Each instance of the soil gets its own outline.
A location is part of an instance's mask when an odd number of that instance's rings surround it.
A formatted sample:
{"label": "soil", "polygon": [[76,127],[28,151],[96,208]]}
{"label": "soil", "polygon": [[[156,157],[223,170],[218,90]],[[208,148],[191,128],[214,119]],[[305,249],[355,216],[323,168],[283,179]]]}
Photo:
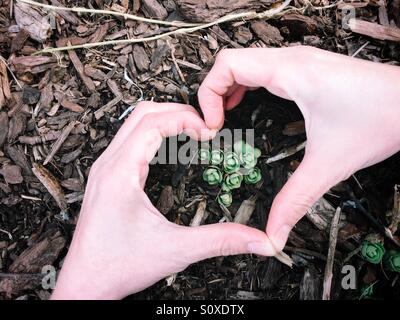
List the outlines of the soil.
{"label": "soil", "polygon": [[[198,107],[196,94],[199,85],[211,67],[218,52],[224,48],[257,47],[280,47],[304,44],[372,61],[400,65],[400,46],[397,41],[379,40],[342,28],[342,11],[337,5],[318,10],[300,0],[291,2],[298,9],[271,20],[233,21],[185,35],[174,36],[142,44],[115,45],[35,56],[31,54],[44,48],[123,38],[128,36],[143,37],[165,32],[170,28],[108,16],[94,16],[63,11],[51,15],[49,25],[39,24],[40,28],[32,29],[27,22],[43,17],[48,13],[41,9],[27,10],[15,1],[0,0],[0,53],[17,80],[18,84],[0,59],[0,299],[48,299],[50,292],[41,288],[41,271],[43,266],[51,264],[60,269],[73,234],[91,165],[108,145],[122,123],[117,118],[143,95],[145,100],[186,102]],[[308,216],[302,219],[291,233],[285,252],[290,255],[294,263],[292,269],[275,259],[248,255],[215,258],[197,263],[177,275],[170,284],[165,280],[127,299],[320,299],[329,244],[329,226],[333,213],[320,210],[319,214],[329,223],[323,228]],[[357,250],[365,237],[373,233],[380,234],[387,248],[396,248],[395,243],[383,235],[385,227],[390,225],[394,199],[394,186],[400,182],[399,153],[381,163],[361,171],[333,188],[324,198],[334,207],[343,206],[333,272],[332,299],[364,299],[361,286],[374,284],[374,292],[370,299],[400,298],[398,275],[363,260]],[[278,98],[262,89],[247,94],[239,106],[226,114],[225,128],[254,128],[256,133],[255,145],[263,152],[259,164],[264,181],[261,187],[245,186],[234,192],[234,201],[228,212],[233,217],[243,201],[257,194],[256,207],[247,225],[264,230],[272,200],[301,161],[303,150],[281,160],[267,164],[267,159],[306,141],[301,113],[293,102]],[[216,191],[202,182],[202,165],[152,165],[146,187],[149,198],[170,220],[183,225],[189,225],[201,200],[205,200],[208,216],[204,223],[216,223],[227,215],[215,201]],[[194,21],[213,19],[229,12],[209,12],[201,6],[194,9],[181,0],[152,1],[100,0],[78,1],[52,0],[47,2],[54,5],[89,7],[116,10],[153,18],[172,20],[190,19],[190,12],[199,12]],[[399,0],[393,0],[385,5],[384,1],[361,2],[357,8],[357,18],[384,26],[385,16],[392,26],[400,26]],[[344,290],[341,285],[343,265],[353,265],[357,273],[357,289]],[[310,1],[316,7],[334,5],[330,0]],[[242,10],[251,9],[253,1],[241,1]],[[256,3],[258,12],[272,2],[266,1],[261,5]],[[135,84],[131,84],[124,77],[124,69]],[[68,212],[68,218],[59,213]]]}

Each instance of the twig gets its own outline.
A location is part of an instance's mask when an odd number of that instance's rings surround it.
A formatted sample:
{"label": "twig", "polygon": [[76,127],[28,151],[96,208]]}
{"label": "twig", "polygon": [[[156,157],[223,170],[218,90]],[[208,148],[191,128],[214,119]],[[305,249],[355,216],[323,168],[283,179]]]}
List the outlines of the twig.
{"label": "twig", "polygon": [[[202,200],[201,200],[198,206],[194,217],[193,218],[190,223],[190,227],[197,227],[203,224],[205,220],[208,216],[208,214],[206,211],[206,200],[204,199]],[[165,278],[166,282],[167,282],[167,286],[171,286],[175,281],[176,279],[177,273],[175,273]]]}
{"label": "twig", "polygon": [[73,120],[75,121],[71,121],[63,130],[61,134],[55,143],[54,143],[50,152],[47,156],[43,164],[44,165],[45,165],[52,160],[52,159],[58,150],[59,150],[63,143],[67,138],[74,127],[76,126],[77,122],[77,121]]}
{"label": "twig", "polygon": [[61,216],[65,216],[68,208],[64,193],[59,183],[52,173],[49,171],[42,165],[38,163],[33,163],[32,171],[34,174],[47,190],[56,202],[61,210]]}
{"label": "twig", "polygon": [[71,8],[67,7],[57,6],[45,4],[30,0],[18,0],[18,1],[35,6],[41,7],[46,9],[58,11],[70,11],[78,13],[85,13],[100,14],[107,15],[120,16],[127,20],[132,20],[155,24],[165,25],[179,27],[189,27],[199,25],[195,23],[189,23],[178,21],[166,21],[146,18],[130,14],[109,10],[90,9],[81,7],[75,7]]}
{"label": "twig", "polygon": [[391,222],[389,228],[392,234],[394,234],[397,232],[398,226],[400,222],[400,185],[395,185],[394,190],[394,196],[392,214],[391,218]]}
{"label": "twig", "polygon": [[10,240],[13,240],[13,238],[10,232],[7,231],[3,229],[0,229],[0,232],[4,233],[8,236]]}
{"label": "twig", "polygon": [[[354,53],[351,57],[355,57],[371,42],[369,41],[366,42],[355,52]],[[354,175],[353,176],[357,182],[358,182]],[[360,185],[361,189],[363,188]]]}
{"label": "twig", "polygon": [[[187,34],[219,24],[235,20],[242,19],[264,19],[271,18],[277,15],[283,11],[289,4],[292,0],[286,0],[282,5],[275,9],[271,9],[260,13],[257,13],[253,11],[240,13],[236,14],[230,14],[222,17],[212,22],[190,27],[185,28],[181,28],[171,31],[149,37],[130,39],[113,40],[109,41],[97,42],[54,48],[46,48],[40,51],[34,53],[35,55],[43,53],[51,53],[59,51],[72,50],[76,49],[89,48],[101,46],[123,44],[129,44],[134,43],[154,41],[168,36],[180,34]],[[29,0],[22,0],[27,1]]]}
{"label": "twig", "polygon": [[331,223],[329,243],[329,247],[325,271],[323,286],[323,293],[322,300],[330,300],[332,280],[333,276],[333,271],[332,273],[333,268],[335,251],[336,248],[339,224],[338,224],[342,208],[338,207],[333,218]]}
{"label": "twig", "polygon": [[306,144],[306,141],[305,141],[300,144],[289,148],[280,153],[275,156],[271,157],[266,160],[266,164],[268,164],[281,160],[290,156],[305,148]]}
{"label": "twig", "polygon": [[22,86],[19,82],[15,75],[12,71],[8,65],[6,60],[0,55],[0,62],[1,60],[9,71],[11,75],[20,89],[22,90]]}
{"label": "twig", "polygon": [[167,43],[170,49],[171,55],[172,60],[180,78],[182,82],[186,84],[186,81],[184,76],[176,60],[175,53],[175,48],[173,44],[172,45],[168,39],[167,42]]}

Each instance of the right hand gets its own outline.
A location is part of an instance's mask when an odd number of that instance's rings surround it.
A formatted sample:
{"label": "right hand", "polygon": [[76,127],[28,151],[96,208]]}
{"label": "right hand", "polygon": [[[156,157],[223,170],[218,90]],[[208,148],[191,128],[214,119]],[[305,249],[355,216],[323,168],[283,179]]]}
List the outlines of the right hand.
{"label": "right hand", "polygon": [[200,105],[209,129],[221,129],[224,119],[224,111],[234,108],[241,100],[247,90],[262,86],[275,95],[295,101],[304,116],[307,138],[304,160],[274,200],[269,216],[266,233],[279,252],[283,249],[291,229],[304,215],[309,207],[334,185],[348,177],[358,170],[384,160],[400,149],[400,67],[369,62],[309,47],[298,47],[271,49],[230,49],[220,52],[212,69],[200,87],[198,95]]}

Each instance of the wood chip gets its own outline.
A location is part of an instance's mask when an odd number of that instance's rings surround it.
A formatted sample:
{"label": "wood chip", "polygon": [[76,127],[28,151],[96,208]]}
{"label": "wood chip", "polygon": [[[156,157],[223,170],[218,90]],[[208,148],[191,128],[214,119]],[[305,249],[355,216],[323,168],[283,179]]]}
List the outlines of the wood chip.
{"label": "wood chip", "polygon": [[84,68],[82,64],[75,51],[71,50],[68,51],[69,57],[70,59],[75,68],[85,85],[91,93],[95,91],[95,85],[91,78],[87,76],[84,72]]}
{"label": "wood chip", "polygon": [[97,69],[88,65],[84,67],[85,74],[92,78],[96,80],[104,81],[107,77],[107,76],[104,72],[99,69]]}
{"label": "wood chip", "polygon": [[47,265],[52,265],[59,255],[62,249],[65,247],[66,241],[59,231],[52,230],[50,234],[42,240],[32,246],[28,248],[19,255],[10,266],[9,271],[17,273],[40,273],[43,267]]}
{"label": "wood chip", "polygon": [[56,142],[54,143],[50,152],[46,158],[43,164],[45,165],[52,160],[52,159],[57,152],[60,148],[71,132],[72,130],[78,123],[76,120],[74,120],[70,122],[63,130]]}
{"label": "wood chip", "polygon": [[282,133],[285,135],[289,136],[293,136],[305,133],[305,125],[304,120],[299,120],[301,121],[297,121],[289,123],[286,125]]}
{"label": "wood chip", "polygon": [[5,149],[6,153],[12,160],[12,161],[20,167],[25,175],[32,175],[32,172],[29,163],[23,150],[21,146],[19,145],[7,145]]}
{"label": "wood chip", "polygon": [[6,164],[0,169],[0,173],[4,178],[7,184],[18,184],[23,182],[23,178],[22,176],[20,167],[15,165],[11,165]]}
{"label": "wood chip", "polygon": [[141,8],[146,17],[152,18],[156,18],[161,20],[165,19],[168,15],[168,13],[166,9],[156,0],[142,0],[142,6]]}
{"label": "wood chip", "polygon": [[18,74],[21,74],[29,72],[33,74],[40,73],[55,66],[56,62],[55,58],[51,56],[21,56],[17,57],[12,57],[9,59],[10,65],[12,70]]}
{"label": "wood chip", "polygon": [[191,227],[195,227],[204,224],[204,223],[208,216],[208,212],[206,210],[206,205],[207,203],[205,199],[199,202],[195,215],[191,221],[190,224]]}
{"label": "wood chip", "polygon": [[251,28],[256,35],[267,45],[276,45],[281,44],[284,39],[283,38],[280,33],[279,29],[271,25],[264,21],[255,21],[251,23]]}
{"label": "wood chip", "polygon": [[43,42],[50,36],[51,32],[51,27],[46,18],[41,15],[35,8],[27,4],[20,2],[15,2],[14,7],[14,16],[16,21],[18,25],[21,29],[25,29],[29,34],[31,38],[39,42]]}
{"label": "wood chip", "polygon": [[244,200],[241,204],[238,210],[235,215],[233,222],[242,224],[247,225],[255,209],[257,199],[257,195],[254,195],[248,199]]}
{"label": "wood chip", "polygon": [[336,248],[337,238],[339,226],[339,221],[342,208],[338,207],[332,220],[330,230],[329,247],[326,265],[323,286],[323,291],[322,300],[330,300],[333,274],[333,270],[334,258]]}
{"label": "wood chip", "polygon": [[5,63],[1,58],[0,60],[0,109],[5,105],[7,100],[11,98],[10,86],[7,72],[7,68]]}
{"label": "wood chip", "polygon": [[64,193],[59,183],[55,177],[42,165],[38,163],[33,163],[32,171],[34,174],[47,190],[54,199],[62,212],[66,212],[67,208],[67,204]]}
{"label": "wood chip", "polygon": [[33,290],[37,288],[42,284],[43,274],[39,273],[33,274],[28,274],[17,273],[19,274],[7,273],[9,274],[0,273],[0,292],[4,293],[9,300],[14,296],[18,295],[24,291],[29,290]]}
{"label": "wood chip", "polygon": [[78,113],[82,113],[86,110],[78,104],[74,102],[64,99],[63,101],[62,99],[61,105],[65,108],[71,111]]}
{"label": "wood chip", "polygon": [[133,56],[135,63],[136,67],[141,71],[143,71],[148,70],[150,63],[150,61],[148,57],[146,52],[142,46],[137,44],[133,46]]}
{"label": "wood chip", "polygon": [[315,34],[318,28],[318,24],[316,20],[307,16],[297,13],[290,13],[282,16],[280,20],[283,26],[287,26],[292,34],[299,37],[306,35]]}
{"label": "wood chip", "polygon": [[174,202],[174,197],[173,190],[172,186],[165,186],[161,193],[157,203],[156,208],[164,215],[168,214],[169,211],[173,208]]}
{"label": "wood chip", "polygon": [[0,148],[1,148],[6,140],[8,134],[9,126],[9,120],[8,116],[6,112],[0,112]]}
{"label": "wood chip", "polygon": [[313,265],[310,265],[305,268],[304,272],[303,277],[300,283],[300,300],[320,300],[321,294],[320,292],[321,280],[318,273],[316,269]]}
{"label": "wood chip", "polygon": [[389,26],[385,26],[358,19],[349,19],[349,26],[351,30],[356,33],[364,35],[377,39],[381,40],[400,41],[400,28]]}
{"label": "wood chip", "polygon": [[223,16],[228,14],[241,12],[242,11],[260,11],[265,9],[265,7],[277,1],[272,0],[204,0],[175,0],[176,3],[182,16],[183,16],[185,21],[190,21],[202,23],[214,21]]}
{"label": "wood chip", "polygon": [[17,34],[12,40],[11,45],[11,53],[21,50],[24,45],[25,41],[29,38],[29,31],[28,33],[25,29],[21,29]]}

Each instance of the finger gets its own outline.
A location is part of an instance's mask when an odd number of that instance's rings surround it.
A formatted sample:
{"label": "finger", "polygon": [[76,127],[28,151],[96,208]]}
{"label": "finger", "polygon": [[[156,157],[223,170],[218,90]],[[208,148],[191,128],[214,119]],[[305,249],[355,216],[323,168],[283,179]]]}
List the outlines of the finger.
{"label": "finger", "polygon": [[237,106],[241,101],[247,90],[247,87],[243,86],[238,86],[236,90],[228,97],[226,101],[225,108],[226,110],[230,110]]}
{"label": "finger", "polygon": [[296,51],[290,48],[280,49],[273,49],[248,48],[244,49],[227,49],[220,52],[211,70],[204,80],[199,89],[198,94],[199,103],[204,115],[206,123],[210,128],[217,129],[222,128],[224,117],[224,97],[228,92],[232,86],[237,85],[248,87],[265,87],[272,93],[284,98],[291,99],[285,88],[289,87],[285,80],[294,78],[289,66],[285,66],[280,62],[288,60],[294,60]]}
{"label": "finger", "polygon": [[306,214],[307,210],[333,186],[338,182],[342,180],[339,175],[335,175],[334,171],[329,172],[331,166],[326,166],[326,162],[313,160],[312,161],[305,158],[276,197],[273,202],[269,215],[266,231],[267,235],[274,245],[277,251],[282,251],[288,238],[290,232],[294,225]]}
{"label": "finger", "polygon": [[204,122],[197,113],[193,113],[189,108],[188,110],[175,112],[159,112],[149,113],[143,116],[141,120],[136,126],[124,143],[123,149],[128,158],[124,162],[128,170],[136,171],[136,175],[139,179],[140,186],[143,186],[148,172],[148,165],[154,157],[161,145],[163,138],[178,135],[183,132],[187,134],[191,137],[198,140],[208,140],[214,137],[216,132],[212,131],[206,126]]}
{"label": "finger", "polygon": [[253,228],[248,227],[237,223],[220,223],[218,224],[207,225],[196,227],[186,227],[180,229],[180,237],[182,246],[180,251],[186,253],[187,259],[191,263],[213,257],[251,253],[268,256],[272,256],[276,253],[274,248],[265,233]]}
{"label": "finger", "polygon": [[197,113],[195,109],[189,105],[176,103],[159,103],[147,101],[143,101],[138,104],[135,108],[131,114],[118,131],[112,142],[109,147],[114,152],[126,139],[145,115],[150,113],[161,112],[169,112],[190,111],[197,115]]}

